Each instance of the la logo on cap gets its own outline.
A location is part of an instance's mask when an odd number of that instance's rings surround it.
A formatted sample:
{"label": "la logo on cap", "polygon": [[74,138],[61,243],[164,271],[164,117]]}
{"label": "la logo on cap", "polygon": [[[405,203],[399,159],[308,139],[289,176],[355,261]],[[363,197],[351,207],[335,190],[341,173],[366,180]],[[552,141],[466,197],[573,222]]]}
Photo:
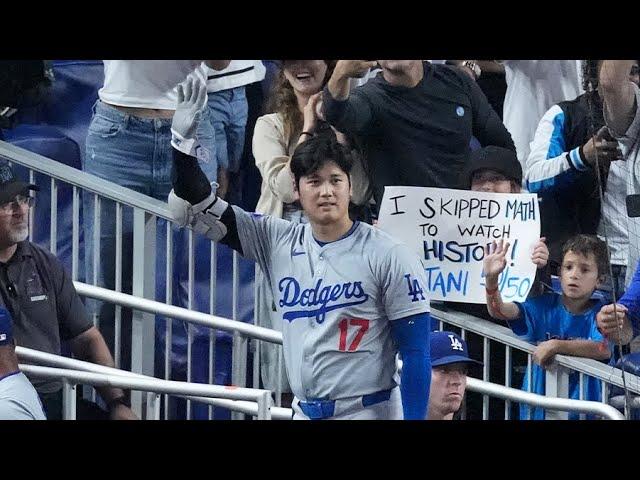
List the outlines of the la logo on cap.
{"label": "la logo on cap", "polygon": [[453,335],[448,335],[449,338],[451,342],[451,349],[454,350],[464,351],[463,344]]}

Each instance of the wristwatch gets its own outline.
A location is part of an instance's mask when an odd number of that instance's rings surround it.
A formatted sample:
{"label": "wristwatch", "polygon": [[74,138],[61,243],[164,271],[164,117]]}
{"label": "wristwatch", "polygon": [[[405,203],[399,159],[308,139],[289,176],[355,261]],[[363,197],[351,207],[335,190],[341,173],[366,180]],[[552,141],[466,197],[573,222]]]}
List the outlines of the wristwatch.
{"label": "wristwatch", "polygon": [[461,65],[470,69],[474,74],[476,79],[480,77],[482,72],[481,69],[477,63],[471,60],[464,60]]}

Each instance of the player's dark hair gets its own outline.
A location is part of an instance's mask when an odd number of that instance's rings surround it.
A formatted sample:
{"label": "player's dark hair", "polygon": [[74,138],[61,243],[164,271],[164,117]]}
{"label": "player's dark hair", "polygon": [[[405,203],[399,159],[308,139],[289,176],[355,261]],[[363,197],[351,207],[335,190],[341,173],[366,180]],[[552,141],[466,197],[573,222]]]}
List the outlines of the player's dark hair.
{"label": "player's dark hair", "polygon": [[594,255],[598,271],[598,275],[603,275],[607,273],[608,269],[609,253],[606,243],[594,235],[579,234],[567,240],[563,246],[562,254],[563,258],[569,250],[574,253],[580,254],[586,257],[590,254]]}
{"label": "player's dark hair", "polygon": [[349,176],[353,165],[353,157],[350,150],[338,142],[335,134],[329,126],[326,125],[318,129],[316,134],[298,146],[294,151],[290,165],[291,170],[294,176],[296,185],[298,188],[301,177],[310,175],[318,171],[328,162],[333,161]]}

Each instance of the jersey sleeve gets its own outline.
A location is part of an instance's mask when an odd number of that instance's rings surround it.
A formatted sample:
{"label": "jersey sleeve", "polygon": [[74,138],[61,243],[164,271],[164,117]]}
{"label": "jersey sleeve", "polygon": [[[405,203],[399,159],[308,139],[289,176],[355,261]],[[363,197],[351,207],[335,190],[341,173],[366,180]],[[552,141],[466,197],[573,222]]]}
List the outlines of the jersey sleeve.
{"label": "jersey sleeve", "polygon": [[273,249],[292,226],[291,222],[277,218],[254,213],[250,213],[234,205],[232,207],[236,222],[237,233],[242,249],[242,253],[245,258],[256,261],[265,272],[271,271],[270,264]]}
{"label": "jersey sleeve", "polygon": [[388,319],[393,320],[430,311],[426,277],[424,269],[418,256],[405,245],[400,244],[393,247],[385,256],[379,267],[381,280],[380,285],[384,308]]}
{"label": "jersey sleeve", "polygon": [[590,169],[581,155],[579,146],[568,151],[565,140],[565,113],[558,105],[554,105],[547,111],[538,124],[531,146],[530,153],[526,161],[525,170],[525,177],[528,190],[533,193],[544,193],[562,190],[573,184],[579,174]]}

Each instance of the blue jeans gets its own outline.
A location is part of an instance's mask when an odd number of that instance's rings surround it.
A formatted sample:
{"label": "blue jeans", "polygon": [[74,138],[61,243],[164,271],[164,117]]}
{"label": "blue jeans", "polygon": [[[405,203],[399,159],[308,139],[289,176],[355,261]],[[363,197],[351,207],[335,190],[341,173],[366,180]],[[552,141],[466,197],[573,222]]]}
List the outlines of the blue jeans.
{"label": "blue jeans", "polygon": [[215,137],[216,153],[218,166],[224,168],[233,173],[237,173],[240,167],[240,162],[244,146],[245,135],[248,113],[248,106],[244,86],[238,87],[208,94],[208,108],[210,120],[215,130]]}
{"label": "blue jeans", "polygon": [[[125,187],[166,202],[169,193],[172,187],[172,174],[171,119],[140,118],[125,113],[98,100],[93,109],[93,116],[89,128],[86,145],[85,171]],[[115,232],[116,226],[115,202],[102,199],[100,221],[100,256],[98,268],[98,285],[115,290]],[[132,244],[133,234],[132,209],[124,206],[122,226],[122,291],[131,293],[132,279]],[[83,193],[85,245],[85,267],[87,284],[93,282],[94,199],[92,193]],[[163,284],[167,256],[166,247],[166,220],[157,220],[156,269],[159,287]],[[100,305],[89,303],[99,316],[100,328],[109,345],[113,347],[114,307],[109,304]],[[130,343],[131,311],[122,309],[122,366],[128,369],[130,358]],[[174,229],[174,263],[179,266],[187,263],[181,259],[188,254],[188,249],[175,247],[185,244],[181,237],[186,237],[187,230]],[[208,122],[201,122],[197,135],[203,145],[211,150],[215,133]],[[210,180],[215,181],[217,176],[217,168],[214,155],[210,155],[211,159],[206,162],[200,160],[200,166]],[[159,300],[164,301],[164,288],[156,293]],[[203,237],[197,237],[197,243],[211,243]]]}

